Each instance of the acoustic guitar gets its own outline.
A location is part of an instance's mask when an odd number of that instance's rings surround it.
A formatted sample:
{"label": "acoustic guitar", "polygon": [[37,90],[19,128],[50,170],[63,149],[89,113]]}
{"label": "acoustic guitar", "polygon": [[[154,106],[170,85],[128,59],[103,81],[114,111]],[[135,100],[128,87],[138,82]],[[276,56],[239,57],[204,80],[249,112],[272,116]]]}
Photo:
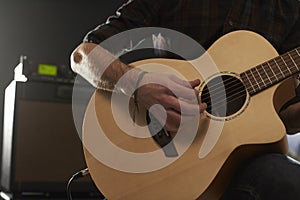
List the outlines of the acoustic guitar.
{"label": "acoustic guitar", "polygon": [[[269,152],[276,152],[285,153],[287,149],[285,128],[277,113],[286,98],[282,96],[292,84],[292,79],[287,79],[300,70],[300,51],[299,47],[280,56],[268,41],[258,34],[248,31],[236,31],[225,35],[219,39],[200,57],[191,61],[171,59],[149,59],[136,62],[131,65],[150,71],[161,73],[161,66],[170,66],[172,70],[167,70],[162,73],[173,73],[187,80],[200,79],[202,83],[199,87],[199,99],[208,105],[207,110],[197,118],[197,125],[195,130],[184,129],[185,135],[192,135],[195,131],[195,137],[186,140],[181,138],[177,141],[169,140],[163,144],[159,141],[159,137],[170,137],[163,129],[154,133],[152,128],[147,127],[153,119],[146,110],[140,110],[136,115],[135,125],[132,120],[133,102],[122,95],[99,90],[94,93],[87,108],[83,126],[83,138],[85,158],[92,177],[99,190],[110,200],[119,199],[124,200],[181,199],[218,199],[226,187],[237,167],[256,155]],[[145,131],[147,137],[134,137],[139,135],[138,129]],[[133,133],[129,134],[123,127],[128,125]],[[220,71],[209,70],[215,67]],[[293,96],[288,92],[287,97]]]}

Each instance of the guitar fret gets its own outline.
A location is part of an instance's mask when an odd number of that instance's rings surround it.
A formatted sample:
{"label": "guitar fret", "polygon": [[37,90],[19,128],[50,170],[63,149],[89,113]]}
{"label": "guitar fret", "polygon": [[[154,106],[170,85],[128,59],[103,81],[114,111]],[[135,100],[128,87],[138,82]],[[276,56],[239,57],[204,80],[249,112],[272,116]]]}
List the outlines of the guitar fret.
{"label": "guitar fret", "polygon": [[267,72],[263,66],[262,63],[261,66],[260,64],[258,68],[257,66],[257,68],[261,76],[264,81],[265,87],[268,87],[272,82],[269,77]]}
{"label": "guitar fret", "polygon": [[254,85],[252,84],[252,80],[250,78],[247,74],[248,71],[244,72],[246,73],[242,73],[245,74],[246,78],[250,84],[252,91],[255,92],[256,91]]}
{"label": "guitar fret", "polygon": [[268,61],[267,64],[269,68],[272,72],[273,73],[273,77],[275,77],[278,82],[278,79],[274,71],[270,65]]}
{"label": "guitar fret", "polygon": [[300,71],[299,69],[300,57],[300,47],[293,50],[280,56],[279,56],[259,65],[248,70],[241,74],[241,78],[242,78],[247,89],[251,96],[272,85],[277,83],[285,78],[290,76],[295,73]]}
{"label": "guitar fret", "polygon": [[266,84],[264,80],[258,70],[256,66],[255,69],[261,80],[265,87],[266,87]]}
{"label": "guitar fret", "polygon": [[299,70],[299,69],[293,58],[291,56],[289,51],[288,53],[287,53],[290,58],[292,61],[295,67]]}
{"label": "guitar fret", "polygon": [[284,59],[287,65],[290,66],[291,70],[293,68],[295,68],[295,67],[290,57],[288,56],[290,55],[286,55],[282,56]]}
{"label": "guitar fret", "polygon": [[287,64],[281,55],[280,58],[284,64],[286,68],[287,68],[290,73],[291,75],[292,73]]}
{"label": "guitar fret", "polygon": [[281,80],[284,76],[283,72],[281,70],[278,65],[277,66],[274,59],[273,59],[269,61],[270,65],[272,68],[272,69],[274,72],[277,80]]}
{"label": "guitar fret", "polygon": [[[261,89],[259,83],[257,81],[255,76],[253,72],[252,73],[253,68],[248,71],[250,71],[253,78],[256,83],[256,87],[257,86],[259,90]],[[255,84],[254,85],[255,87]]]}
{"label": "guitar fret", "polygon": [[241,73],[243,74],[240,74],[240,76],[242,79],[245,86],[247,90],[250,94],[254,92],[254,91],[251,85],[249,80],[246,76],[245,73]]}
{"label": "guitar fret", "polygon": [[290,54],[287,54],[283,56],[288,66],[290,66],[290,68],[292,72],[293,73],[299,70],[295,62],[294,61],[294,60]]}
{"label": "guitar fret", "polygon": [[[244,81],[246,80],[242,78],[243,80],[243,82],[246,87],[247,88],[252,89],[250,84],[249,83],[249,79],[248,81]],[[242,76],[244,74],[241,74],[241,78]]]}
{"label": "guitar fret", "polygon": [[280,64],[279,66],[276,60],[277,59],[274,59],[274,62],[275,64],[279,70],[283,78],[285,77],[284,71],[281,69]]}
{"label": "guitar fret", "polygon": [[274,73],[273,72],[267,63],[265,63],[261,64],[261,65],[264,70],[265,72],[266,70],[266,74],[270,82],[271,85],[273,81],[272,82],[272,77],[274,77]]}

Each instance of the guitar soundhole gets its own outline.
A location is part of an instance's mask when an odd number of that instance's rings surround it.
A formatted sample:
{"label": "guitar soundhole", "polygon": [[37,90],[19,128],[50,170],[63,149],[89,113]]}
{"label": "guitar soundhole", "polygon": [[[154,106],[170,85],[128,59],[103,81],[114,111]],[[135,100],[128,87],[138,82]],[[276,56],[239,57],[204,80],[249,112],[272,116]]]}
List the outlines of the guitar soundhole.
{"label": "guitar soundhole", "polygon": [[200,95],[201,101],[207,103],[207,107],[206,111],[213,116],[218,117],[225,117],[230,116],[236,113],[241,110],[241,109],[245,104],[247,97],[247,93],[244,85],[240,79],[230,74],[218,76],[209,81],[205,86],[202,91]]}

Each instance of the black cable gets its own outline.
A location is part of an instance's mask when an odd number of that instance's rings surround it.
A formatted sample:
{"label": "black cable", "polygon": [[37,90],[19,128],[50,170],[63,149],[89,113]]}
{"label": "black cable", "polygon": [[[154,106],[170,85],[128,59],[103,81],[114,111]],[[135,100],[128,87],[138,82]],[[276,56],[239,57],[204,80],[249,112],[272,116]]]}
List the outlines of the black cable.
{"label": "black cable", "polygon": [[89,171],[87,167],[86,169],[84,169],[74,174],[69,180],[67,186],[67,196],[68,200],[72,200],[71,190],[70,188],[73,181],[77,179],[85,176],[89,174]]}

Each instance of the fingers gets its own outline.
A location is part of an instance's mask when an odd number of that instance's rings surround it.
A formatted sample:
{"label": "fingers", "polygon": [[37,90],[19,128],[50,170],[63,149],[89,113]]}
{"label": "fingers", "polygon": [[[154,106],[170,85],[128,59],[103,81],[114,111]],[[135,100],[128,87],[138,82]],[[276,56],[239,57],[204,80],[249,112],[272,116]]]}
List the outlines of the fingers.
{"label": "fingers", "polygon": [[189,82],[192,88],[194,88],[200,85],[200,80],[198,79],[194,79],[196,80],[190,81]]}
{"label": "fingers", "polygon": [[[164,76],[150,73],[145,76],[143,80],[144,85],[139,88],[138,97],[139,102],[144,105],[146,109],[150,109],[152,114],[162,125],[167,131],[173,132],[177,131],[183,118],[181,117],[189,118],[193,119],[205,110],[207,106],[204,102],[199,104],[198,99],[198,93],[194,88],[200,85],[200,80],[196,79],[191,81],[186,81],[181,79],[174,75]],[[158,107],[152,105],[160,105]]]}
{"label": "fingers", "polygon": [[164,75],[153,73],[149,73],[142,79],[141,83],[143,83],[140,85],[147,84],[157,84],[157,88],[160,88],[162,93],[175,96],[178,98],[181,98],[187,100],[193,100],[197,99],[198,93],[199,92],[195,90],[195,87],[199,86],[201,80],[197,79],[190,81],[183,80],[174,75]]}
{"label": "fingers", "polygon": [[199,111],[202,112],[206,109],[206,104],[199,104],[198,99],[198,92],[194,88],[200,84],[200,80],[196,79],[190,82],[184,81],[175,76],[171,75],[171,76],[164,77],[165,83],[155,84],[147,84],[139,89],[138,95],[138,99],[144,99],[144,105],[149,105],[145,107],[148,108],[152,105],[157,104],[162,105],[166,109],[171,109],[175,111],[184,115],[192,115],[199,114]]}
{"label": "fingers", "polygon": [[[192,115],[199,114],[199,110],[200,108],[197,101],[191,102],[187,102],[181,99],[179,99],[173,96],[169,96],[169,98],[164,98],[166,99],[162,100],[161,105],[164,106],[165,109],[170,109],[174,110],[179,113],[183,115]],[[201,108],[203,107],[202,105]]]}
{"label": "fingers", "polygon": [[167,131],[175,132],[177,131],[183,116],[185,119],[189,118],[193,119],[196,117],[205,110],[207,106],[205,103],[197,104],[192,104],[179,100],[172,96],[171,98],[172,100],[169,99],[168,103],[162,102],[161,102],[160,106],[154,106],[154,109],[151,109],[151,112],[154,117],[162,124]]}
{"label": "fingers", "polygon": [[177,112],[171,109],[166,110],[163,108],[159,107],[155,107],[150,111],[152,116],[160,123],[163,128],[170,132],[177,132],[178,129],[180,125],[181,119],[181,115]]}
{"label": "fingers", "polygon": [[172,84],[168,84],[169,89],[179,98],[181,98],[189,100],[197,98],[198,92],[195,88],[196,87],[200,85],[200,81],[201,80],[197,79],[190,81],[186,81],[178,78],[177,76],[171,75],[170,78],[173,82],[170,83]]}
{"label": "fingers", "polygon": [[[167,131],[175,133],[177,132],[182,120],[185,119],[185,122],[195,119],[196,115],[199,115],[199,113],[194,112],[194,115],[183,115],[183,114],[176,111],[177,110],[169,109],[165,109],[161,107],[160,108],[156,107],[157,108],[151,109],[151,113],[160,123]],[[204,112],[204,108],[200,110],[203,110]],[[206,107],[206,105],[203,106]]]}

